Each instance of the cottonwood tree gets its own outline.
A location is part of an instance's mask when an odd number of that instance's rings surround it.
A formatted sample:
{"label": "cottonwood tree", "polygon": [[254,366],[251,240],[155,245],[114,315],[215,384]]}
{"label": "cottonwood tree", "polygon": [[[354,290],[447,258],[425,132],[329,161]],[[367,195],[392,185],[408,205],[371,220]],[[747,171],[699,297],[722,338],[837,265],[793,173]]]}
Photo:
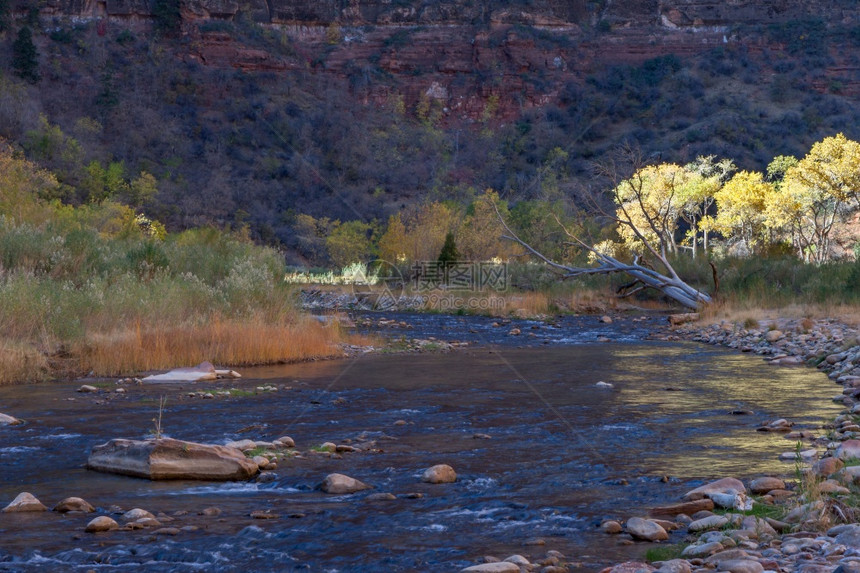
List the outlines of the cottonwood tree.
{"label": "cottonwood tree", "polygon": [[717,210],[716,216],[706,216],[702,222],[704,228],[721,233],[732,246],[745,254],[760,252],[764,247],[772,242],[766,212],[766,207],[774,201],[775,188],[773,184],[765,180],[763,175],[759,172],[741,171],[733,176],[715,195]]}
{"label": "cottonwood tree", "polygon": [[[498,212],[499,218],[505,230],[504,238],[518,243],[530,254],[542,261],[559,274],[562,279],[599,274],[625,273],[643,285],[638,289],[653,288],[686,307],[693,309],[712,301],[710,295],[686,283],[678,274],[669,261],[672,237],[680,206],[674,192],[665,180],[655,181],[655,176],[661,175],[659,171],[645,166],[637,150],[626,149],[620,157],[601,166],[601,173],[615,183],[610,192],[615,208],[614,212],[603,208],[598,201],[593,202],[597,209],[618,226],[619,233],[633,238],[642,247],[642,254],[637,254],[632,263],[623,262],[613,254],[592,244],[565,228],[565,233],[573,244],[590,253],[590,258],[595,264],[591,267],[579,267],[560,263],[551,259],[520,238]],[[667,169],[666,177],[671,181],[679,173],[673,169]],[[625,172],[633,175],[624,176]]]}
{"label": "cottonwood tree", "polygon": [[699,227],[701,220],[711,212],[715,202],[715,195],[736,169],[732,160],[725,158],[718,160],[713,155],[697,157],[692,163],[685,165],[684,169],[691,174],[686,184],[681,190],[681,202],[680,217],[688,224],[687,239],[692,252],[693,258],[696,258],[699,233],[702,232],[702,243],[703,251],[707,254],[709,246],[709,236],[708,229]]}
{"label": "cottonwood tree", "polygon": [[789,230],[793,244],[804,261],[820,264],[829,259],[831,251],[831,233],[836,222],[860,208],[860,143],[848,139],[841,133],[816,143],[804,158],[787,168],[781,186],[769,210],[771,225],[785,225]]}

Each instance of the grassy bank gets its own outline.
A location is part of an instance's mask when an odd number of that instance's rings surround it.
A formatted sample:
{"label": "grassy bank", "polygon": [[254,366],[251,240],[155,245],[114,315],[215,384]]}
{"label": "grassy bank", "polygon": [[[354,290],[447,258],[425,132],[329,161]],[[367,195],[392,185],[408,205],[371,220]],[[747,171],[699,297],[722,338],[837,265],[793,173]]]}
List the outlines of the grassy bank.
{"label": "grassy bank", "polygon": [[7,152],[1,158],[0,186],[0,383],[22,382],[72,374],[116,375],[198,363],[204,359],[218,364],[237,365],[300,360],[340,353],[335,344],[345,337],[336,326],[325,326],[297,311],[295,289],[283,282],[284,266],[279,252],[254,244],[242,234],[204,228],[172,234],[128,207],[111,202],[73,207],[43,199],[59,184],[48,174]]}

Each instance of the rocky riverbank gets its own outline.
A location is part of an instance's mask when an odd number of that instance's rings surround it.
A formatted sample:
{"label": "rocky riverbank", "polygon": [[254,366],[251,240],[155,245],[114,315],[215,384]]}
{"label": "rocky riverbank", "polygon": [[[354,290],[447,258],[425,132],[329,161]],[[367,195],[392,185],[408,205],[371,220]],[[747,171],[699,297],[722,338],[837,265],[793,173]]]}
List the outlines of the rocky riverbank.
{"label": "rocky riverbank", "polygon": [[610,521],[601,524],[604,532],[621,536],[621,542],[670,540],[670,531],[684,531],[683,539],[672,546],[655,545],[651,554],[666,557],[652,562],[628,562],[604,569],[605,573],[661,572],[668,573],[727,571],[735,573],[757,573],[767,571],[815,573],[860,571],[860,508],[856,507],[860,488],[860,403],[860,344],[857,329],[836,320],[780,319],[763,322],[702,324],[691,317],[677,317],[670,328],[654,337],[670,340],[688,339],[759,354],[773,366],[816,366],[842,387],[833,400],[844,404],[847,409],[819,433],[791,432],[790,421],[780,420],[766,423],[758,430],[786,432],[786,437],[796,442],[796,451],[782,454],[782,459],[795,459],[796,479],[790,484],[775,476],[761,476],[747,485],[733,478],[725,478],[684,495],[686,501],[674,506],[642,510],[648,517],[630,517],[625,523]]}

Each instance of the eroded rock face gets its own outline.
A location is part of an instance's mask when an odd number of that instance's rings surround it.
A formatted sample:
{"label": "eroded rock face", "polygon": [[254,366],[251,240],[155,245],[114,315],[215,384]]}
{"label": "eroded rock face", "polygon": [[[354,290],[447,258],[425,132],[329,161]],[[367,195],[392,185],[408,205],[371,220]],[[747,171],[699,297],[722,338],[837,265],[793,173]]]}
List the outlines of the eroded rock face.
{"label": "eroded rock face", "polygon": [[181,479],[214,480],[247,480],[258,472],[258,466],[237,449],[224,446],[201,444],[167,438],[162,439],[141,441],[122,439],[115,439],[93,448],[87,463],[88,469],[156,480]]}

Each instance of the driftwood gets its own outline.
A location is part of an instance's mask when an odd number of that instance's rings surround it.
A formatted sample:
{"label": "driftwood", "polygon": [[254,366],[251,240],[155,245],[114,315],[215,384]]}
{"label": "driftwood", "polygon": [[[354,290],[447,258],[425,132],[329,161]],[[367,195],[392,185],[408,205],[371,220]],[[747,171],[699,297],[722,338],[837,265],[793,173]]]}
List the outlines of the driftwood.
{"label": "driftwood", "polygon": [[557,272],[562,279],[591,275],[618,273],[625,273],[649,288],[654,288],[673,300],[688,308],[695,309],[712,301],[709,295],[690,286],[679,277],[665,257],[651,248],[652,253],[668,271],[664,274],[640,264],[638,258],[631,264],[624,263],[609,255],[600,252],[571,234],[559,223],[571,239],[582,248],[594,254],[599,264],[594,267],[575,267],[559,263],[550,259],[522,240],[508,225],[496,206],[496,213],[506,233],[502,238],[518,243],[529,253],[542,261]]}

